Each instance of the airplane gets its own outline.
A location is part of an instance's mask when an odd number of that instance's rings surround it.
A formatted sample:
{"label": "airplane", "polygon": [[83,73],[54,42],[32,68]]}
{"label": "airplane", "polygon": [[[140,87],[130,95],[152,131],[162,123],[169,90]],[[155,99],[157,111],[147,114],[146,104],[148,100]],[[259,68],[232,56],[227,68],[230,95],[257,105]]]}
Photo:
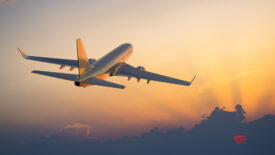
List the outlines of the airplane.
{"label": "airplane", "polygon": [[37,70],[33,70],[32,73],[38,74],[65,80],[73,81],[75,85],[84,88],[88,86],[96,85],[108,87],[124,89],[126,87],[123,85],[104,80],[110,76],[117,76],[128,77],[128,81],[133,77],[137,79],[137,83],[142,79],[146,79],[148,85],[151,80],[156,81],[175,84],[181,85],[190,86],[196,77],[195,75],[190,82],[166,76],[146,71],[143,66],[134,67],[124,62],[132,55],[133,51],[133,47],[130,43],[125,43],[119,46],[98,60],[94,59],[88,59],[83,45],[81,39],[76,39],[77,51],[77,60],[64,59],[43,57],[33,56],[26,55],[19,47],[18,50],[25,59],[55,64],[60,65],[60,69],[66,68],[66,66],[70,67],[70,71],[75,70],[73,69],[78,68],[78,75],[76,74],[63,73],[44,71]]}

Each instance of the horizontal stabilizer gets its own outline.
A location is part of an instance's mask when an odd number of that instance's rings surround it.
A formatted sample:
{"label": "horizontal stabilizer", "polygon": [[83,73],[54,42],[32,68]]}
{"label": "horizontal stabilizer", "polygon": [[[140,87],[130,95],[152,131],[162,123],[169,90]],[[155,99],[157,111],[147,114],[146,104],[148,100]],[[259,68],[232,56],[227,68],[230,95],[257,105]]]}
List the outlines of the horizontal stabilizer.
{"label": "horizontal stabilizer", "polygon": [[[43,75],[56,78],[72,81],[76,81],[78,79],[78,75],[74,74],[62,73],[53,72],[43,71],[35,70],[31,72],[33,73]],[[86,80],[81,83],[85,83],[95,85],[110,87],[124,89],[125,87],[125,86],[111,82],[96,78],[90,78]]]}
{"label": "horizontal stabilizer", "polygon": [[97,85],[109,87],[124,89],[125,87],[125,86],[111,82],[96,78],[91,78],[89,79],[84,81],[84,83],[87,83]]}
{"label": "horizontal stabilizer", "polygon": [[31,72],[33,73],[43,75],[52,77],[62,79],[71,81],[75,81],[77,79],[78,75],[74,74],[62,73],[51,72],[45,71],[41,71],[35,70]]}

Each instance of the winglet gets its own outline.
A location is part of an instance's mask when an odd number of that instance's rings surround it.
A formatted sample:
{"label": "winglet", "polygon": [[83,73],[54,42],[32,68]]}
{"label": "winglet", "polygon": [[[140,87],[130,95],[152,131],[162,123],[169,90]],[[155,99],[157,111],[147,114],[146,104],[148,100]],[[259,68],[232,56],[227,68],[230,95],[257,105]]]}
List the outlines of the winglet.
{"label": "winglet", "polygon": [[27,58],[29,56],[27,55],[19,48],[18,49],[18,50],[23,57],[23,58]]}
{"label": "winglet", "polygon": [[196,74],[190,82],[190,86],[192,84],[196,77]]}

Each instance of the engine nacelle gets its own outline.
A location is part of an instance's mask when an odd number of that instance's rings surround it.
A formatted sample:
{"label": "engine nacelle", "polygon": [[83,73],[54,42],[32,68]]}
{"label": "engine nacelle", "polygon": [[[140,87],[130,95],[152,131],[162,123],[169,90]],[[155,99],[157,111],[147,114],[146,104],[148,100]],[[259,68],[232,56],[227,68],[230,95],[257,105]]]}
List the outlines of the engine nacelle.
{"label": "engine nacelle", "polygon": [[138,66],[137,68],[138,70],[142,70],[145,71],[145,68],[142,66]]}
{"label": "engine nacelle", "polygon": [[90,65],[94,63],[96,60],[97,59],[88,59],[88,61]]}
{"label": "engine nacelle", "polygon": [[126,63],[120,63],[116,65],[111,68],[109,72],[109,75],[112,76],[118,75],[122,68],[125,64]]}

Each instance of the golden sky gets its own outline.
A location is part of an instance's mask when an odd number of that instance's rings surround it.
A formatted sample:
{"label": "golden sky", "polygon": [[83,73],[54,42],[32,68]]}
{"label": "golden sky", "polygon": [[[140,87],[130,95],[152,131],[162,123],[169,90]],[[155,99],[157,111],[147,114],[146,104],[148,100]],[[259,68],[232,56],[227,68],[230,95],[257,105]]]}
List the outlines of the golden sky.
{"label": "golden sky", "polygon": [[[208,114],[215,106],[224,107],[229,110],[233,110],[236,104],[242,104],[247,113],[247,121],[252,120],[260,117],[268,113],[275,113],[275,86],[274,82],[275,74],[275,49],[274,45],[275,35],[275,3],[271,0],[258,1],[254,0],[238,0],[228,1],[222,0],[168,1],[147,1],[143,0],[135,1],[64,1],[43,1],[19,0],[10,5],[4,3],[0,4],[0,46],[1,68],[0,123],[40,126],[57,129],[72,123],[84,123],[91,124],[93,132],[100,137],[117,136],[136,134],[157,127],[164,129],[180,126],[188,128],[200,121],[202,115]],[[135,66],[143,66],[147,70],[187,80],[191,80],[194,74],[197,78],[191,87],[186,87],[156,82],[152,82],[148,85],[142,79],[138,84],[134,78],[128,82],[126,78],[113,77],[106,79],[125,85],[127,89],[121,90],[94,86],[83,89],[76,87],[70,82],[36,75],[29,73],[33,70],[60,71],[58,66],[23,60],[16,50],[18,46],[31,55],[76,59],[76,47],[75,40],[81,37],[88,56],[97,59],[122,43],[129,42],[134,46],[134,53],[127,62]],[[61,72],[68,72],[68,67]]]}

